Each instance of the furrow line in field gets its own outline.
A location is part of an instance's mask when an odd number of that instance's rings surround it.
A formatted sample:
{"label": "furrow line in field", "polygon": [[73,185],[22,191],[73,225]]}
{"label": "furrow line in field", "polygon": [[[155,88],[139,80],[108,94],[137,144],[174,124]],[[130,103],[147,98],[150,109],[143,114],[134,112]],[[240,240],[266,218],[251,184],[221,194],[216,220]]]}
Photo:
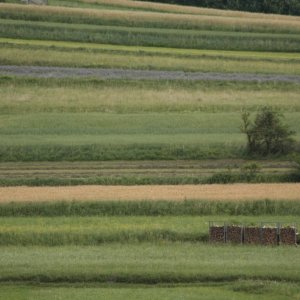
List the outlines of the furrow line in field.
{"label": "furrow line in field", "polygon": [[0,66],[0,76],[23,76],[45,78],[57,78],[80,77],[94,77],[106,79],[131,79],[135,80],[139,79],[150,80],[189,80],[194,81],[198,80],[219,81],[250,81],[269,82],[273,81],[280,82],[291,82],[300,83],[300,76],[294,75],[268,75],[244,73],[228,73],[196,72],[170,71],[137,70],[115,69],[85,68],[48,67],[32,66]]}

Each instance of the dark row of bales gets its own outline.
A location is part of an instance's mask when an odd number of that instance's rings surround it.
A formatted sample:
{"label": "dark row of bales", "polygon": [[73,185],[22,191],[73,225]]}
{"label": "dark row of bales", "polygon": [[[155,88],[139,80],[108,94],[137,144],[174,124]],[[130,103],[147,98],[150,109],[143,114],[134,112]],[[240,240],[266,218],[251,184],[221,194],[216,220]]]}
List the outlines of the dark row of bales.
{"label": "dark row of bales", "polygon": [[228,243],[237,244],[260,245],[268,245],[272,246],[281,245],[297,245],[297,229],[295,225],[291,226],[282,226],[279,222],[274,226],[267,225],[262,223],[261,225],[257,226],[231,225],[227,225],[225,222],[223,225],[215,225],[214,222],[210,222],[209,229],[209,241],[212,243]]}

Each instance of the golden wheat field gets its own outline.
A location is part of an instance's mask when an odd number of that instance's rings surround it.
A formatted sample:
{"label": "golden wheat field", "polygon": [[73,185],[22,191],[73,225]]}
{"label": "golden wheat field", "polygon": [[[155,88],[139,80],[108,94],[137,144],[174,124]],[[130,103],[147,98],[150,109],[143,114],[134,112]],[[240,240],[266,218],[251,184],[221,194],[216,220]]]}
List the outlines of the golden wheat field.
{"label": "golden wheat field", "polygon": [[225,185],[221,184],[203,185],[178,185],[174,186],[170,185],[134,186],[94,186],[34,187],[4,187],[0,188],[0,203],[14,202],[47,201],[60,201],[58,200],[70,201],[74,200],[87,201],[97,200],[102,201],[109,200],[114,201],[125,200],[170,200],[179,201],[187,199],[206,200],[258,200],[262,199],[283,200],[300,200],[300,183],[295,184],[231,184]]}

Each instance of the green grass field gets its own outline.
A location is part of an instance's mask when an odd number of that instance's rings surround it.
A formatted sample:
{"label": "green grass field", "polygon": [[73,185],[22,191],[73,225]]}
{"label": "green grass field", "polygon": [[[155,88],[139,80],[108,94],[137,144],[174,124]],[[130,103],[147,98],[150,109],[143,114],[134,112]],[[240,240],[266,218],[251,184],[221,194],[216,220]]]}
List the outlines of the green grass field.
{"label": "green grass field", "polygon": [[[276,75],[283,80],[290,76],[300,76],[300,26],[299,17],[256,14],[126,0],[49,0],[49,6],[20,5],[17,0],[8,0],[0,4],[0,65],[61,67],[203,72],[238,73],[242,80],[245,73],[257,76],[255,81],[230,81],[140,80],[81,78],[35,78],[32,73],[22,77],[10,77],[0,73],[0,186],[32,185],[125,184],[192,184],[229,182],[291,182],[300,181],[292,155],[263,158],[246,156],[246,136],[240,130],[242,111],[246,109],[254,115],[263,106],[270,106],[282,113],[285,122],[295,133],[296,145],[294,151],[298,152],[300,137],[300,84],[281,81],[262,82],[258,79],[263,74]],[[268,199],[259,201],[129,201],[0,203],[0,300],[93,299],[243,299],[300,299],[299,250],[293,246],[278,246],[214,245],[208,243],[208,221],[213,221],[254,225],[263,221],[290,224],[299,223],[300,202]],[[258,167],[253,176],[246,167],[254,164]]]}
{"label": "green grass field", "polygon": [[[297,141],[299,134],[299,85],[295,84],[270,83],[214,82],[189,82],[108,80],[50,79],[34,79],[2,78],[0,88],[2,94],[0,105],[2,113],[0,121],[0,132],[2,144],[0,149],[2,161],[31,160],[72,160],[155,159],[181,159],[242,157],[245,144],[245,136],[240,132],[241,112],[245,108],[254,112],[261,106],[268,104],[284,112],[286,122],[296,133]],[[288,99],[282,103],[282,98],[288,95]]]}
{"label": "green grass field", "polygon": [[235,217],[241,220],[243,215],[250,221],[251,216],[257,221],[256,216],[268,216],[269,220],[274,216],[284,216],[287,220],[290,216],[295,222],[300,213],[300,208],[299,201],[277,200],[270,199],[254,201],[227,201],[220,199],[220,201],[187,200],[183,201],[116,201],[80,202],[76,201],[68,202],[49,202],[9,203],[0,205],[0,213],[1,217],[76,217],[109,216],[151,216],[155,217],[160,216],[206,216],[215,217],[218,219],[223,218],[223,220],[230,219],[234,221]]}
{"label": "green grass field", "polygon": [[49,246],[76,245],[98,245],[115,242],[125,243],[148,242],[162,242],[166,241],[179,242],[208,242],[208,229],[209,221],[213,220],[219,222],[250,224],[260,224],[260,222],[273,222],[277,219],[286,224],[297,224],[300,220],[298,216],[280,216],[274,215],[270,216],[220,216],[180,216],[164,216],[150,217],[146,216],[96,217],[16,217],[2,217],[0,223],[0,245],[3,246],[13,245],[18,246],[30,246],[34,245]]}
{"label": "green grass field", "polygon": [[246,279],[300,282],[299,273],[297,267],[299,263],[299,250],[294,247],[274,247],[220,246],[203,245],[186,243],[167,243],[157,244],[143,243],[141,244],[108,244],[96,247],[74,247],[69,246],[48,248],[44,247],[1,247],[0,276],[2,282],[17,281],[46,282],[68,282],[72,283],[81,282],[115,282],[152,284],[157,283],[184,283],[220,281],[233,281],[241,278]]}

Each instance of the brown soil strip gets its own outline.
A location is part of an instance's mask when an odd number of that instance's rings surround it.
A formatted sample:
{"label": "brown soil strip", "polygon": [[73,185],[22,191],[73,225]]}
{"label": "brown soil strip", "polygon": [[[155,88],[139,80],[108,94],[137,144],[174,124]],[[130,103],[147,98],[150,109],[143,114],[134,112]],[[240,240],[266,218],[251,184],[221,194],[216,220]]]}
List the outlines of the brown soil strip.
{"label": "brown soil strip", "polygon": [[114,201],[121,200],[171,200],[178,201],[187,199],[220,200],[258,200],[262,199],[285,200],[300,200],[300,184],[239,184],[223,185],[219,184],[215,185],[178,185],[174,186],[168,185],[161,186],[157,185],[143,186],[85,186],[63,187],[6,187],[0,188],[0,203],[14,202],[47,201],[58,201],[62,200],[69,201],[75,200],[86,201],[99,201],[110,200]]}

